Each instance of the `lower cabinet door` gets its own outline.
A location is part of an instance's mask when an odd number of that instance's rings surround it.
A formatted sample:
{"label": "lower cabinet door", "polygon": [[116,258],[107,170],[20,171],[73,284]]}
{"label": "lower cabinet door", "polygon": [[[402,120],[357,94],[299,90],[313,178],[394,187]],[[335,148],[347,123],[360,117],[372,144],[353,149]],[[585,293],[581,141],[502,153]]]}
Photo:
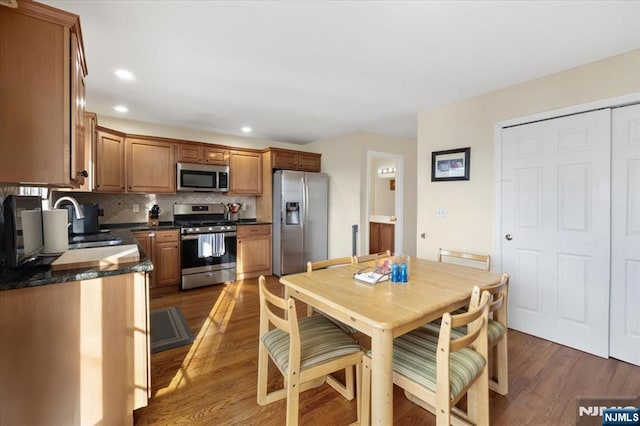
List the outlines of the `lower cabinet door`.
{"label": "lower cabinet door", "polygon": [[155,283],[155,287],[175,285],[179,284],[180,280],[180,259],[179,242],[157,242],[155,246],[155,254],[154,252],[155,261],[154,265]]}
{"label": "lower cabinet door", "polygon": [[264,274],[271,274],[271,235],[262,235],[238,240],[238,256],[237,271],[238,279],[245,279],[255,277]]}

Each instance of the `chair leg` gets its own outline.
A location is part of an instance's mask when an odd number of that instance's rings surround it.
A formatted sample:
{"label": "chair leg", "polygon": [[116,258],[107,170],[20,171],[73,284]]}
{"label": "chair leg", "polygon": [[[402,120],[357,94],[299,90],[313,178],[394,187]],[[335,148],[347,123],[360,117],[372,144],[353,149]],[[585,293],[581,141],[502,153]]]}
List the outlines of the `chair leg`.
{"label": "chair leg", "polygon": [[268,357],[267,350],[261,342],[259,345],[258,370],[257,393],[257,401],[259,405],[267,405],[267,392],[268,370]]}
{"label": "chair leg", "polygon": [[362,415],[362,361],[356,364],[356,393],[357,401],[356,399],[357,407],[357,424],[362,425],[361,421]]}
{"label": "chair leg", "polygon": [[490,389],[501,395],[506,395],[508,392],[508,355],[507,334],[504,334],[498,343],[496,344],[495,349],[492,353],[494,356],[494,360],[493,365],[495,366],[493,374],[496,380],[490,380],[489,385]]}
{"label": "chair leg", "polygon": [[288,382],[287,392],[286,413],[286,426],[298,426],[299,408],[299,391],[300,393],[298,375],[292,378],[291,373]]}
{"label": "chair leg", "polygon": [[483,371],[473,384],[469,388],[467,392],[467,414],[469,419],[473,424],[482,425],[489,425],[489,391],[488,368],[486,365]]}
{"label": "chair leg", "polygon": [[364,355],[362,363],[362,379],[361,392],[358,396],[361,408],[360,413],[360,424],[366,426],[370,424],[371,386],[371,359]]}

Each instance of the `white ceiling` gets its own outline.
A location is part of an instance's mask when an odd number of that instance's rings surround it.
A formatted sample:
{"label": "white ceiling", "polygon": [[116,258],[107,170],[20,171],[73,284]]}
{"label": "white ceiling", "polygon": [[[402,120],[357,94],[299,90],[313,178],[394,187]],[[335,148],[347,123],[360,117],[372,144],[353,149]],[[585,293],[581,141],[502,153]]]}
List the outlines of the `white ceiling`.
{"label": "white ceiling", "polygon": [[[123,103],[130,109],[127,118],[240,135],[240,126],[251,125],[254,137],[290,142],[303,143],[361,130],[415,139],[417,112],[611,56],[640,48],[640,1],[292,1],[77,1],[43,1],[54,6],[80,15],[89,71],[87,82],[87,109],[104,115],[117,115],[112,106]],[[119,68],[130,69],[138,78],[132,83],[119,82],[112,72]]]}

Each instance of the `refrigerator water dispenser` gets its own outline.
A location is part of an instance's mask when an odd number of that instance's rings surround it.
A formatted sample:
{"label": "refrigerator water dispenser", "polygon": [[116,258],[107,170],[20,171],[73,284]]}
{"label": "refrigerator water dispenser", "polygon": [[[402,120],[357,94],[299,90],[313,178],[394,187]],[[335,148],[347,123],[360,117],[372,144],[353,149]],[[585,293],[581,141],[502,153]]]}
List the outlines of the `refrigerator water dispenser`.
{"label": "refrigerator water dispenser", "polygon": [[300,203],[296,202],[285,202],[286,206],[285,225],[300,225]]}

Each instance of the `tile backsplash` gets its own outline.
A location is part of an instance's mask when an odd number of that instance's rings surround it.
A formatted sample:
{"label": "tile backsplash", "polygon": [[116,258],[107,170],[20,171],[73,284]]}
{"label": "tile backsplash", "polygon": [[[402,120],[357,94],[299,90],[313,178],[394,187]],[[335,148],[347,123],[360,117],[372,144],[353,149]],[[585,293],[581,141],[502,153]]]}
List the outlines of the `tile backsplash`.
{"label": "tile backsplash", "polygon": [[[135,223],[147,222],[148,211],[156,204],[160,207],[160,221],[173,221],[173,203],[180,203],[240,203],[246,206],[246,210],[240,210],[239,219],[256,218],[256,197],[250,197],[222,195],[217,193],[202,193],[190,192],[171,194],[117,194],[83,193],[55,192],[53,196],[54,200],[62,196],[71,196],[81,203],[97,203],[104,211],[104,217],[100,218],[100,224]],[[138,212],[133,211],[134,203],[140,207]]]}

